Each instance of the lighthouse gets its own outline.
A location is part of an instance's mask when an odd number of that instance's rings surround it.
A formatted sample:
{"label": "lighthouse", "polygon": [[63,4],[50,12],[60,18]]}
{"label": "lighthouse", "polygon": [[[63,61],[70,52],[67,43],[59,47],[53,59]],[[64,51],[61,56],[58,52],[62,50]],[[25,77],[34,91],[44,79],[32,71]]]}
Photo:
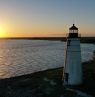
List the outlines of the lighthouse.
{"label": "lighthouse", "polygon": [[82,68],[81,59],[81,55],[80,40],[80,36],[78,32],[78,28],[73,24],[73,26],[69,28],[69,32],[67,36],[66,45],[65,53],[64,68],[64,84],[67,85],[80,85],[82,82]]}

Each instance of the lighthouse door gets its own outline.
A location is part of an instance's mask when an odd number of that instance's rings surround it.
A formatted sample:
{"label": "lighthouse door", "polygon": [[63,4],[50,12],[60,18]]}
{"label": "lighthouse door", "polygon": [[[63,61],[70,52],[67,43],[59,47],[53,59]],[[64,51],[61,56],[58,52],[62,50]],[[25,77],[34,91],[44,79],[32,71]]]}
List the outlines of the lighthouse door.
{"label": "lighthouse door", "polygon": [[65,73],[65,82],[68,83],[69,73]]}

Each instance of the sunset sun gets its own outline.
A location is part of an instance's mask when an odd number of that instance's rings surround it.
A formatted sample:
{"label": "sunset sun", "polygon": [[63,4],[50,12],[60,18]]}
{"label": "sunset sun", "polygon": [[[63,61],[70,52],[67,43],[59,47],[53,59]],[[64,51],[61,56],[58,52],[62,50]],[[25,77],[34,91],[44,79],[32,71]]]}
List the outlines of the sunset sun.
{"label": "sunset sun", "polygon": [[5,28],[4,27],[0,27],[0,37],[4,37],[6,32]]}

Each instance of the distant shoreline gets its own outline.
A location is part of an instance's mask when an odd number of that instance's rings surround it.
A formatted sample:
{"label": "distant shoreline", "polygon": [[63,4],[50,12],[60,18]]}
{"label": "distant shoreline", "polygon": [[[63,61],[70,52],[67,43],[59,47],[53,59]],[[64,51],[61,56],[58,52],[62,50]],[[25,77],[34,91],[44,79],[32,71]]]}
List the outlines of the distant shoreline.
{"label": "distant shoreline", "polygon": [[[8,38],[0,38],[0,40],[11,40],[9,39],[13,40],[15,39],[24,40],[44,40],[57,41],[66,41],[66,37],[15,37],[11,38],[12,37]],[[81,43],[95,43],[95,37],[81,37]]]}

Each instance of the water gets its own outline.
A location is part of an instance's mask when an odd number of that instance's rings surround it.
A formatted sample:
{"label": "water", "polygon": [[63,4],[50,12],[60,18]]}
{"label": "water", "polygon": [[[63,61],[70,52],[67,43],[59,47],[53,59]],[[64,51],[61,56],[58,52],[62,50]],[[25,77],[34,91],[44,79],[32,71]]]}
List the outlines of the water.
{"label": "water", "polygon": [[[39,71],[44,70],[51,68],[55,68],[64,66],[63,65],[64,57],[64,48],[65,43],[60,41],[53,41],[37,40],[0,40],[0,78],[5,78],[27,74]],[[82,62],[89,60],[91,60],[93,56],[93,50],[95,50],[95,45],[91,44],[81,44],[82,56]]]}

